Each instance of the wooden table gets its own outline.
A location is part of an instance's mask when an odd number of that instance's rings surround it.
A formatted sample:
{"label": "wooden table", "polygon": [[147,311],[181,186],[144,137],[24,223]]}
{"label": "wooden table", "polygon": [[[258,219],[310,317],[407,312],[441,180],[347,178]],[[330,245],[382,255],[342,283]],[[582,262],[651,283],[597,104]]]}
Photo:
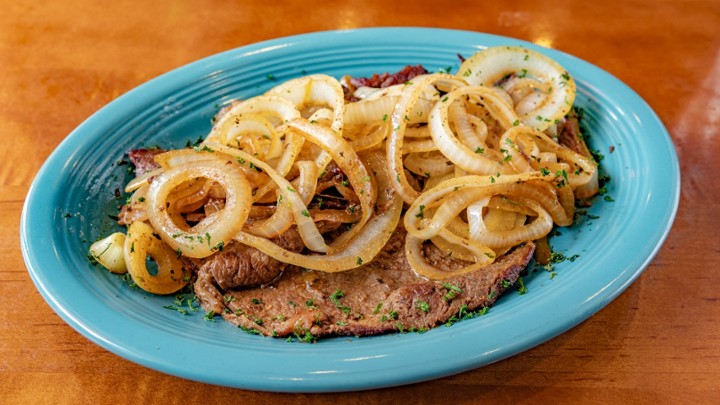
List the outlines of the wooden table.
{"label": "wooden table", "polygon": [[[5,236],[0,241],[0,403],[192,403],[196,402],[275,403],[283,399],[315,403],[376,403],[380,402],[441,403],[501,402],[506,403],[720,403],[720,290],[716,276],[720,255],[718,232],[720,228],[720,32],[720,1],[643,0],[595,2],[547,1],[482,2],[462,1],[444,5],[438,1],[392,2],[386,0],[348,4],[322,1],[170,2],[161,5],[149,2],[68,0],[59,2],[2,0],[0,7],[0,130],[5,146],[0,151],[0,233]],[[294,395],[244,391],[183,380],[141,367],[96,346],[69,327],[46,304],[31,282],[20,252],[19,223],[23,202],[34,175],[58,143],[88,116],[123,93],[168,70],[221,51],[267,39],[308,32],[373,26],[421,26],[465,29],[515,37],[565,51],[609,71],[638,92],[658,114],[672,136],[681,161],[682,194],[679,212],[666,243],[641,277],[611,304],[571,331],[513,358],[462,374],[416,385],[364,392],[326,395]]]}

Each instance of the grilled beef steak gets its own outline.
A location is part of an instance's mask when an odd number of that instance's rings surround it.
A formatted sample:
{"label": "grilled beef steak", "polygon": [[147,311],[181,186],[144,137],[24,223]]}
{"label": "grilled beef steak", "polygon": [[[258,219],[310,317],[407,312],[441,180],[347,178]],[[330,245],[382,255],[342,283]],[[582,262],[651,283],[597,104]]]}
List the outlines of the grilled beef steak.
{"label": "grilled beef steak", "polygon": [[[406,262],[404,250],[405,231],[401,229],[396,231],[381,253],[371,262],[353,270],[335,273],[304,270],[290,265],[279,278],[267,285],[255,286],[258,282],[254,280],[247,286],[235,285],[229,289],[220,286],[228,284],[226,278],[216,278],[223,255],[212,256],[200,266],[194,288],[199,301],[205,310],[220,314],[226,320],[244,329],[270,336],[295,336],[314,339],[325,335],[372,335],[395,331],[426,330],[444,322],[462,311],[471,311],[492,305],[502,292],[515,283],[532,256],[534,245],[530,243],[519,246],[484,269],[438,281],[428,281],[417,276]],[[428,244],[424,249],[430,261],[436,258],[456,267],[460,263],[447,258],[440,259],[437,249]],[[252,255],[265,255],[256,251]]]}

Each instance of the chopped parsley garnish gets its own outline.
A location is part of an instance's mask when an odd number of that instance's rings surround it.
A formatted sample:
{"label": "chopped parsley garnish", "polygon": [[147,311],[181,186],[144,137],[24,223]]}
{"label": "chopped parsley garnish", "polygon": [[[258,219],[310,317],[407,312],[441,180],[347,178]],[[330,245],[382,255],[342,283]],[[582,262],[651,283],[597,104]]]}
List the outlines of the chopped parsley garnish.
{"label": "chopped parsley garnish", "polygon": [[463,292],[461,288],[455,285],[450,284],[446,283],[442,283],[443,287],[447,290],[447,293],[443,295],[443,299],[448,302],[451,301]]}
{"label": "chopped parsley garnish", "polygon": [[560,188],[564,186],[569,183],[568,175],[564,169],[560,170],[559,170],[554,174],[557,174],[555,175],[561,179],[557,183],[557,187]]}
{"label": "chopped parsley garnish", "polygon": [[317,337],[312,334],[309,329],[303,328],[297,328],[293,333],[296,338],[301,342],[306,343],[312,343],[316,342],[317,338]]}
{"label": "chopped parsley garnish", "polygon": [[522,277],[519,277],[517,281],[518,289],[517,287],[518,293],[518,294],[523,295],[527,293],[528,291],[524,284],[523,279]]}
{"label": "chopped parsley garnish", "polygon": [[330,297],[331,302],[340,310],[345,314],[347,315],[351,312],[351,308],[342,305],[340,301],[340,299],[344,297],[345,296],[344,292],[340,290],[336,290]]}
{"label": "chopped parsley garnish", "polygon": [[173,305],[164,305],[163,308],[175,311],[183,315],[187,315],[188,313],[189,312],[185,309],[184,308]]}
{"label": "chopped parsley garnish", "polygon": [[457,314],[454,315],[447,320],[444,325],[448,327],[453,325],[455,323],[462,320],[475,318],[479,316],[482,316],[488,313],[489,308],[485,306],[478,309],[474,311],[469,311],[467,305],[462,305]]}

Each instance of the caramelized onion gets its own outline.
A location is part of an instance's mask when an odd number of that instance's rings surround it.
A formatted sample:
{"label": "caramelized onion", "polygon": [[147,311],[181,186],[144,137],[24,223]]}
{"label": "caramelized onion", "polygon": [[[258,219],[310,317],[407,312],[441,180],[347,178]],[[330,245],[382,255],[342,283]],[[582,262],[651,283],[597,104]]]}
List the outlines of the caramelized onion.
{"label": "caramelized onion", "polygon": [[[329,254],[316,254],[310,255],[291,252],[266,239],[242,232],[237,235],[236,240],[240,242],[253,247],[280,261],[309,269],[331,272],[344,271],[358,267],[375,257],[392,235],[399,221],[403,203],[396,193],[379,193],[377,204],[388,207],[380,214],[373,216],[346,245],[345,249]],[[367,155],[365,160],[376,180],[379,189],[386,190],[391,188],[388,170],[381,155],[375,153]]]}
{"label": "caramelized onion", "polygon": [[523,124],[542,131],[546,129],[556,121],[561,119],[569,112],[574,100],[576,91],[575,82],[568,72],[557,63],[543,54],[524,47],[508,46],[500,46],[486,49],[475,54],[463,62],[458,70],[458,75],[473,85],[488,86],[502,85],[503,80],[511,77],[534,79],[532,90],[526,97],[532,97],[525,105],[520,104],[521,111],[517,111]]}
{"label": "caramelized onion", "polygon": [[[251,188],[241,169],[234,163],[219,159],[191,162],[172,168],[157,176],[150,186],[147,197],[147,206],[150,222],[157,233],[173,250],[189,257],[200,258],[209,256],[231,240],[241,228],[249,215]],[[175,212],[168,212],[168,197],[175,188],[185,182],[197,178],[206,178],[215,181],[225,189],[226,199],[224,210],[206,217],[194,226],[190,227],[177,216]]]}
{"label": "caramelized onion", "polygon": [[[545,241],[553,225],[564,226],[572,224],[575,200],[598,193],[597,166],[591,159],[555,142],[559,124],[570,109],[575,96],[575,82],[561,66],[539,53],[520,47],[495,47],[479,52],[462,63],[457,75],[426,74],[383,89],[360,88],[355,96],[361,101],[346,103],[342,85],[334,77],[318,74],[293,79],[276,86],[260,96],[233,103],[218,119],[206,138],[198,147],[166,152],[153,156],[160,168],[130,181],[125,190],[134,193],[122,216],[125,223],[131,223],[123,245],[124,262],[102,263],[115,272],[126,266],[138,285],[150,292],[165,294],[181,288],[185,279],[180,257],[207,258],[232,239],[257,249],[282,262],[314,270],[334,272],[356,268],[376,257],[402,220],[407,233],[405,244],[407,261],[419,276],[436,280],[481,269],[518,244],[535,240]],[[425,243],[467,264],[453,271],[436,267],[425,259]],[[289,251],[272,241],[295,226],[304,244],[303,252]],[[116,236],[93,245],[92,254],[119,244]],[[147,255],[159,262],[158,276],[150,276],[146,265]],[[324,209],[313,198],[329,196],[340,202]]]}
{"label": "caramelized onion", "polygon": [[[133,280],[140,288],[151,293],[163,295],[175,293],[186,285],[189,280],[189,275],[183,265],[179,255],[166,244],[156,238],[153,228],[143,222],[136,221],[128,227],[128,232],[124,244],[124,257],[127,269]],[[151,275],[147,268],[148,256],[152,258],[157,265],[157,274]]]}

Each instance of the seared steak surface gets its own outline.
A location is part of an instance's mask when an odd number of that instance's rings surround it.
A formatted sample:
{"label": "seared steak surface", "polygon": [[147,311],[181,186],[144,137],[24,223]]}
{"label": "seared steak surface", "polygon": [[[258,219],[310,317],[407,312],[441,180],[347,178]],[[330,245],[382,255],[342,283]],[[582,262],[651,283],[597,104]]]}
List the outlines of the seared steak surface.
{"label": "seared steak surface", "polygon": [[[316,337],[331,335],[374,335],[393,331],[426,330],[444,322],[462,311],[471,311],[492,305],[502,292],[514,284],[532,256],[535,247],[531,242],[518,247],[484,269],[438,281],[428,281],[416,275],[406,261],[404,249],[404,230],[398,230],[375,260],[356,269],[337,273],[329,273],[306,270],[289,265],[281,276],[268,284],[243,287],[234,282],[229,283],[228,278],[238,280],[217,269],[223,265],[214,261],[225,260],[222,255],[213,256],[199,266],[195,292],[204,309],[220,315],[226,320],[244,329],[272,336]],[[431,261],[438,255],[431,245],[427,245],[426,254]],[[245,262],[246,270],[253,259]],[[254,278],[252,284],[262,284],[265,280],[259,283]],[[254,255],[264,255],[256,250]]]}

